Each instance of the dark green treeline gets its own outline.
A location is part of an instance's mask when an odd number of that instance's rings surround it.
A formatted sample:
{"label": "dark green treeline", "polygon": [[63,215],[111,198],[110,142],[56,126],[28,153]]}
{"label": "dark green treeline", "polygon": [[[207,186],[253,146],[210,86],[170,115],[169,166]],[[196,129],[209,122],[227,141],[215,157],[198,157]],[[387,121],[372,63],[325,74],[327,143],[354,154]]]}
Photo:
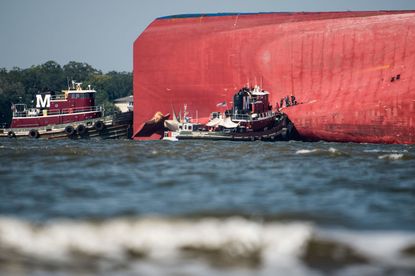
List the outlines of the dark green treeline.
{"label": "dark green treeline", "polygon": [[132,73],[128,72],[118,72],[112,71],[105,74],[86,63],[72,61],[63,66],[53,61],[49,61],[41,65],[31,67],[27,69],[14,68],[10,71],[0,67],[0,124],[9,124],[11,120],[11,103],[25,103],[29,106],[33,105],[33,101],[36,94],[44,92],[53,92],[58,93],[62,90],[67,88],[69,83],[73,80],[79,82],[83,82],[85,88],[89,83],[97,91],[96,98],[97,105],[104,105],[107,114],[113,112],[114,108],[112,101],[117,98],[124,97],[132,94],[133,87],[132,80]]}

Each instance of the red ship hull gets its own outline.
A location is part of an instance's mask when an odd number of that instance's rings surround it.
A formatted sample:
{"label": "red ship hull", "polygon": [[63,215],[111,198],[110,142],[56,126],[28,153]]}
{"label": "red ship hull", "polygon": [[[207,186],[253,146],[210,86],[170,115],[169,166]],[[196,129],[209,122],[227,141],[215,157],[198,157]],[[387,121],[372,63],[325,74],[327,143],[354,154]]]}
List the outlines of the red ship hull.
{"label": "red ship hull", "polygon": [[207,118],[219,102],[232,101],[232,94],[243,86],[259,84],[271,93],[271,101],[273,105],[285,96],[294,95],[300,104],[283,109],[303,138],[313,140],[415,144],[415,85],[413,77],[415,68],[415,12],[411,11],[391,12],[286,13],[280,13],[215,16],[192,16],[170,17],[155,20],[134,43],[134,133],[139,132],[145,122],[153,117],[156,112],[169,113],[173,108],[177,111],[186,103],[189,110],[197,110],[200,118]]}

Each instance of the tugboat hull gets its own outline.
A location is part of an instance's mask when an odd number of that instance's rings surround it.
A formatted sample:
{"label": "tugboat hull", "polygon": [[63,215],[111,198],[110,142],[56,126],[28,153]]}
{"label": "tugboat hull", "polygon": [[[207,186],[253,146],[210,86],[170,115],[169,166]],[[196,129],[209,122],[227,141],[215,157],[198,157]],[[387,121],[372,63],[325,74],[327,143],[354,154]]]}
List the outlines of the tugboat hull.
{"label": "tugboat hull", "polygon": [[280,126],[276,126],[268,130],[255,132],[237,133],[230,133],[228,134],[211,132],[201,131],[195,131],[187,133],[181,133],[180,135],[176,136],[177,140],[216,140],[239,141],[253,141],[257,140],[268,141],[277,141],[286,140],[290,138],[291,134],[291,129],[284,127]]}
{"label": "tugboat hull", "polygon": [[131,138],[132,134],[132,112],[127,112],[112,116],[108,116],[96,119],[73,122],[65,124],[50,125],[42,127],[24,128],[20,128],[0,129],[0,137],[7,138],[57,139],[89,139],[93,138],[110,139]]}

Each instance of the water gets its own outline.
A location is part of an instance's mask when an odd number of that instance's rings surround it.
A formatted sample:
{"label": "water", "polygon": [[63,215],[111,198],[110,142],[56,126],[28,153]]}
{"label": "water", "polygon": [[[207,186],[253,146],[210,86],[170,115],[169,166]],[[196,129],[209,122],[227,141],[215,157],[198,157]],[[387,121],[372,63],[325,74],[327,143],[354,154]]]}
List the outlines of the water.
{"label": "water", "polygon": [[160,141],[142,142],[124,140],[114,141],[66,141],[16,140],[2,139],[0,145],[0,274],[15,275],[73,274],[168,275],[415,275],[415,146],[392,145],[286,142],[269,143],[261,142],[250,143],[197,141],[164,142]]}

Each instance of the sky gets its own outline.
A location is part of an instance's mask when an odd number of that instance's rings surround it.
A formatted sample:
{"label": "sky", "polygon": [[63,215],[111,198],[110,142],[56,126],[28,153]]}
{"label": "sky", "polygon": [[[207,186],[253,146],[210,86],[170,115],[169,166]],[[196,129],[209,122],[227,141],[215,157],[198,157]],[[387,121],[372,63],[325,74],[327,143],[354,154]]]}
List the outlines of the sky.
{"label": "sky", "polygon": [[38,65],[52,59],[62,65],[72,61],[85,62],[104,72],[113,71],[132,71],[133,52],[132,47],[135,40],[155,18],[175,14],[203,13],[242,12],[318,11],[373,10],[415,10],[415,0],[153,0],[147,1],[135,0],[0,0],[0,68],[10,69],[14,67],[27,68],[33,65]]}

